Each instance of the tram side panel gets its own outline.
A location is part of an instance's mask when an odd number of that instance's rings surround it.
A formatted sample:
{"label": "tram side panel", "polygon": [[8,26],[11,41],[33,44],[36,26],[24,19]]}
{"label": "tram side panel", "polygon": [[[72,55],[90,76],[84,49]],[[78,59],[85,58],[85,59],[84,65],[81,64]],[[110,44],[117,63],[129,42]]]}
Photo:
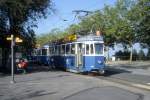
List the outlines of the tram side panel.
{"label": "tram side panel", "polygon": [[67,66],[65,66],[67,71],[68,70],[76,70],[75,63],[75,56],[73,55],[68,55],[68,57],[67,55],[65,59],[66,63],[65,65]]}
{"label": "tram side panel", "polygon": [[56,69],[65,69],[65,68],[64,64],[65,66],[64,61],[65,58],[63,56],[59,55],[56,55],[52,56],[53,61],[52,64],[54,66],[55,66]]}
{"label": "tram side panel", "polygon": [[83,60],[84,58],[83,63],[83,67],[85,71],[95,71],[104,70],[105,65],[104,61],[104,57],[102,56],[83,56]]}
{"label": "tram side panel", "polygon": [[95,56],[95,67],[99,69],[100,72],[105,70],[105,60],[104,56]]}
{"label": "tram side panel", "polygon": [[95,67],[94,62],[95,64],[95,59],[94,58],[96,57],[90,56],[83,56],[83,70],[84,72],[88,71],[89,72]]}
{"label": "tram side panel", "polygon": [[47,56],[40,56],[39,60],[40,58],[40,63],[43,65],[49,65],[49,57]]}

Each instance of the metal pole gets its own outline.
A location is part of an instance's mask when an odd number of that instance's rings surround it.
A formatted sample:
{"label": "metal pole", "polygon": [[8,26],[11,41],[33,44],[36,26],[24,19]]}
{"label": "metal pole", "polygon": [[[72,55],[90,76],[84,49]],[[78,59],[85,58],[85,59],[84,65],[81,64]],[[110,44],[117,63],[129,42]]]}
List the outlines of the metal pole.
{"label": "metal pole", "polygon": [[12,78],[10,82],[11,83],[15,83],[14,76],[14,35],[11,35],[11,74]]}

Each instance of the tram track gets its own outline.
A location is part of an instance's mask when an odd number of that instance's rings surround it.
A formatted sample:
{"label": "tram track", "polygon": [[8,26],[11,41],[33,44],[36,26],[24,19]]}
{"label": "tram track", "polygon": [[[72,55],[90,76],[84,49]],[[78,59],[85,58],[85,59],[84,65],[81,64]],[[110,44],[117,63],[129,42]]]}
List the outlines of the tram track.
{"label": "tram track", "polygon": [[109,77],[110,78],[106,77],[108,78],[104,77],[106,78],[102,77],[98,77],[98,78],[102,78],[101,79],[110,81],[118,83],[132,87],[133,87],[145,90],[150,91],[150,85],[149,85],[138,83],[131,82],[126,80],[117,78]]}
{"label": "tram track", "polygon": [[96,74],[88,74],[88,76],[92,77],[96,77],[96,78],[108,81],[121,84],[124,85],[136,88],[148,91],[150,91],[150,85],[148,84],[137,83],[133,82],[120,78],[110,77],[112,76],[109,77],[103,76]]}

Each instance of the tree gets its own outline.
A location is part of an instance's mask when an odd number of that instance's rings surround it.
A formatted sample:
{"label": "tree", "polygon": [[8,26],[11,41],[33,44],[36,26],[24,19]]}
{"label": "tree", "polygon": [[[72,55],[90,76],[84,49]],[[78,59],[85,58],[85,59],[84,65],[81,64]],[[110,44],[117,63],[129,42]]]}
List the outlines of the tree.
{"label": "tree", "polygon": [[3,23],[9,23],[7,24],[3,24],[5,25],[2,27],[6,27],[6,29],[9,33],[14,34],[19,34],[23,35],[23,34],[27,35],[30,34],[26,31],[30,31],[33,26],[34,28],[35,24],[33,22],[37,20],[37,19],[42,17],[46,17],[47,8],[51,5],[51,0],[27,0],[29,1],[23,0],[1,0],[0,3],[0,11],[3,16],[1,16],[1,19],[5,19]]}
{"label": "tree", "polygon": [[[40,18],[45,17],[47,16],[47,12],[53,10],[52,7],[52,1],[50,0],[0,0],[0,34],[4,35],[3,36],[7,34],[14,34],[16,36],[22,37],[24,41],[24,43],[23,43],[25,47],[27,46],[31,48],[34,43],[35,37],[34,32],[32,28],[35,27],[36,27],[35,21]],[[8,50],[6,46],[6,52],[7,54],[3,57],[6,57],[8,59],[9,52],[9,48]],[[4,64],[2,65],[6,65],[5,63],[6,59],[3,60]],[[31,44],[28,43],[31,42]],[[7,43],[6,41],[5,44]],[[2,45],[4,45],[3,43]]]}
{"label": "tree", "polygon": [[39,44],[41,46],[51,41],[59,40],[60,39],[66,36],[68,33],[60,30],[61,29],[56,28],[52,29],[49,33],[42,34],[37,36],[36,39],[37,37],[36,44]]}
{"label": "tree", "polygon": [[118,43],[122,43],[123,45],[128,47],[129,45],[130,51],[130,61],[132,61],[132,45],[134,44],[135,40],[135,31],[133,25],[132,27],[132,23],[130,19],[129,12],[132,8],[132,7],[135,3],[134,1],[128,0],[118,0],[115,6],[116,7],[111,7],[111,9],[110,9],[107,7],[105,8],[107,13],[106,14],[107,20],[108,18],[107,27],[109,27],[105,30],[108,30],[105,32],[110,33],[111,33],[111,35],[115,38],[115,42]]}
{"label": "tree", "polygon": [[140,60],[144,60],[145,56],[144,51],[141,49],[138,54],[139,61]]}
{"label": "tree", "polygon": [[136,49],[133,49],[133,60],[137,60],[138,58],[138,54]]}
{"label": "tree", "polygon": [[149,48],[147,55],[147,59],[150,60],[150,50]]}
{"label": "tree", "polygon": [[70,27],[66,29],[66,33],[67,32],[70,34],[78,34],[76,33],[80,32],[80,25],[76,24],[73,24],[69,26]]}
{"label": "tree", "polygon": [[138,35],[137,33],[137,40],[140,40],[141,43],[146,43],[150,48],[150,26],[149,28],[150,24],[150,1],[148,0],[136,0],[138,1],[136,6],[135,6],[133,10],[135,11],[136,15],[134,18],[136,19],[134,20],[138,23],[136,23],[137,31]]}

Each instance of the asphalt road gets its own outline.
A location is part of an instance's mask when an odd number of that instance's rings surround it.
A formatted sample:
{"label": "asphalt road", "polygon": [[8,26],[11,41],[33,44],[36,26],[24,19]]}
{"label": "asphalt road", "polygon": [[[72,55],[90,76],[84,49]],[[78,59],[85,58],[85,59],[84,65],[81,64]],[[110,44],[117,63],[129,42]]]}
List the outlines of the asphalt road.
{"label": "asphalt road", "polygon": [[105,77],[109,77],[123,80],[135,83],[140,84],[150,85],[150,63],[145,63],[145,64],[144,66],[144,62],[138,63],[140,62],[135,63],[135,62],[132,64],[110,64],[107,69],[105,76]]}
{"label": "asphalt road", "polygon": [[85,91],[85,90],[79,93],[74,94],[63,99],[66,100],[143,100],[144,98],[144,96],[140,94],[133,93],[129,91],[124,90],[120,88],[115,87],[111,87],[107,86],[109,87],[96,88],[88,89]]}
{"label": "asphalt road", "polygon": [[49,71],[48,67],[42,66],[31,66],[28,74],[19,74],[15,75],[15,79],[16,83],[14,84],[10,84],[11,76],[7,75],[3,76],[0,77],[0,100],[149,100],[150,96],[150,91],[131,86],[124,84],[122,84],[116,81],[115,82],[108,79],[106,78],[119,79],[127,81],[132,81],[130,82],[141,84],[149,82],[149,78],[148,76],[133,74],[131,71],[119,68],[113,67],[109,68],[106,72],[105,76],[101,76],[93,77],[85,75],[81,75],[67,72],[59,71],[53,70],[55,71]]}

